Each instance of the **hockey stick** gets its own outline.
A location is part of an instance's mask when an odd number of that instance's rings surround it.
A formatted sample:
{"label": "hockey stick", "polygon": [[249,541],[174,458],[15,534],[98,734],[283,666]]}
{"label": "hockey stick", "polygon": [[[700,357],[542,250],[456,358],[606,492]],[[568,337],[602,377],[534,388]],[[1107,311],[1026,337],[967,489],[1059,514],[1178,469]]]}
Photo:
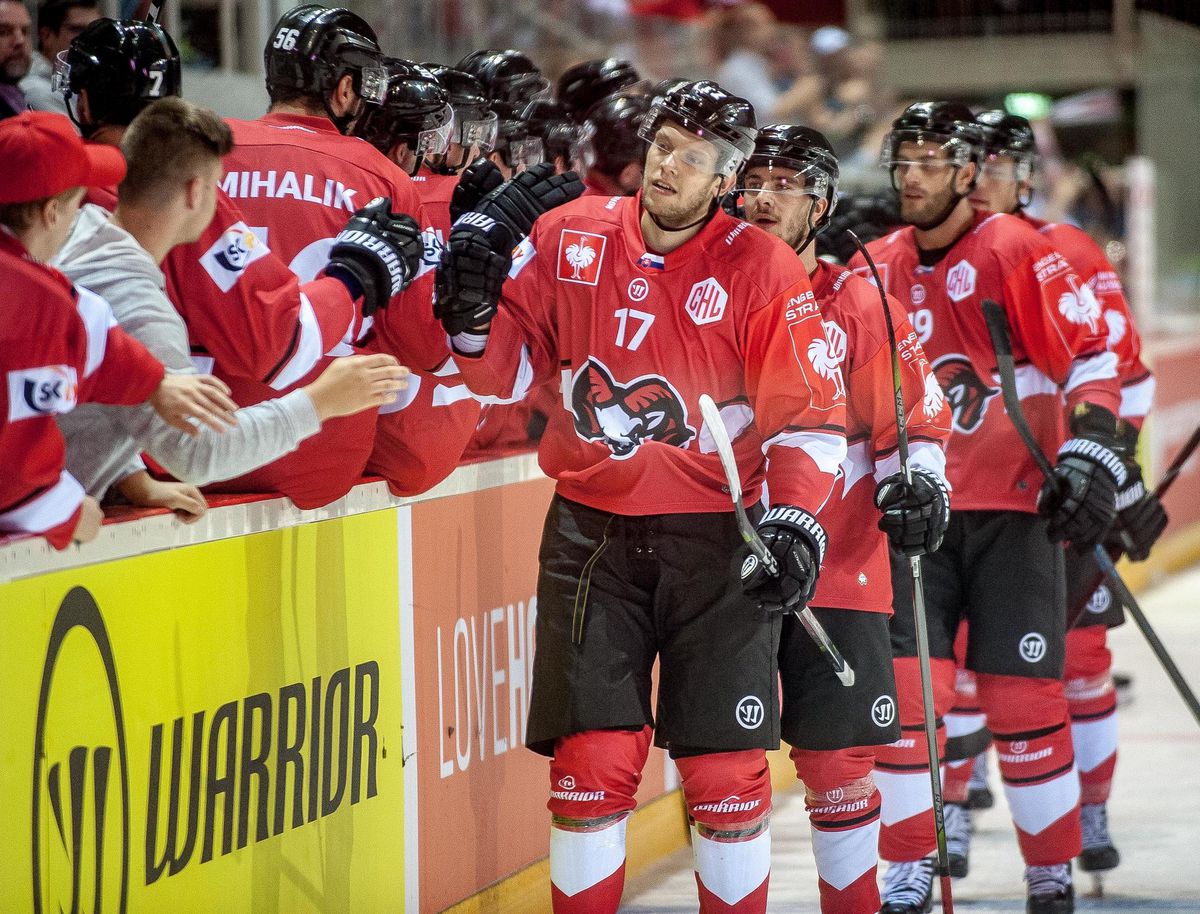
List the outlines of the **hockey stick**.
{"label": "hockey stick", "polygon": [[[702,394],[699,401],[702,415],[712,437],[724,470],[735,511],[738,526],[743,539],[771,576],[778,576],[779,570],[775,557],[767,548],[748,519],[743,503],[740,478],[729,437],[715,403],[709,394]],[[809,607],[805,606],[794,613],[805,630],[827,658],[841,683],[847,687],[854,686],[855,672],[841,654]]]}
{"label": "hockey stick", "polygon": [[[1154,490],[1154,496],[1161,501],[1169,490],[1187,462],[1200,444],[1200,426],[1192,434],[1173,460]],[[1084,610],[1091,595],[1102,582],[1105,576],[1103,570],[1098,566],[1089,586],[1084,589],[1084,598],[1082,602],[1069,608],[1068,619],[1068,631],[1076,628],[1084,616]],[[1120,559],[1123,550],[1116,547],[1109,547],[1106,552],[1114,563]]]}
{"label": "hockey stick", "polygon": [[[1013,359],[1008,324],[1003,308],[992,300],[984,300],[982,308],[996,356],[1002,395],[1010,420],[1044,476],[1053,483],[1053,470],[1048,459],[1041,449],[1026,420],[1016,391]],[[1093,550],[1096,560],[1117,596],[1128,610],[1157,658],[1196,720],[1200,724],[1200,703],[1124,582],[1104,547],[1098,543]]]}
{"label": "hockey stick", "polygon": [[123,18],[140,20],[149,23],[157,23],[160,21],[162,6],[166,0],[139,0],[130,15]]}
{"label": "hockey stick", "polygon": [[[912,584],[913,612],[921,685],[932,797],[935,824],[937,869],[941,890],[941,904],[944,914],[953,914],[953,900],[938,751],[926,607],[920,556],[910,556]],[[899,357],[893,320],[883,285],[875,263],[864,245],[853,231],[847,230],[847,234],[861,253],[870,269],[880,296],[890,347],[897,441],[901,473],[906,483],[911,486],[912,479],[906,418]]]}

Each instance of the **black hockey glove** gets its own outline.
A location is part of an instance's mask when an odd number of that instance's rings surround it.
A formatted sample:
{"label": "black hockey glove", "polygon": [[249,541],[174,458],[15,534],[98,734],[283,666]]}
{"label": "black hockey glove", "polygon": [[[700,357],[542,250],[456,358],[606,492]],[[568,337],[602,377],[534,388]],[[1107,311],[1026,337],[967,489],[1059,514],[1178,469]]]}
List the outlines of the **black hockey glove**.
{"label": "black hockey glove", "polygon": [[1126,463],[1128,477],[1126,485],[1119,489],[1116,496],[1117,518],[1110,531],[1107,542],[1124,550],[1132,561],[1142,561],[1148,558],[1152,547],[1166,529],[1168,516],[1159,498],[1145,488],[1140,467],[1135,463]]}
{"label": "black hockey glove", "polygon": [[759,522],[757,532],[778,565],[777,574],[772,575],[753,553],[746,557],[741,569],[741,581],[744,594],[768,612],[796,612],[805,606],[815,590],[819,567],[823,557],[827,540],[825,532],[816,519],[801,508],[783,505],[772,506]]}
{"label": "black hockey glove", "polygon": [[434,314],[451,338],[466,330],[480,328],[489,323],[495,314],[502,287],[512,263],[513,236],[507,227],[480,213],[469,212],[453,224],[436,276]]}
{"label": "black hockey glove", "polygon": [[1044,483],[1039,493],[1037,505],[1039,512],[1049,519],[1048,535],[1052,541],[1069,541],[1077,547],[1087,548],[1103,539],[1116,515],[1116,491],[1127,484],[1128,473],[1118,452],[1115,417],[1105,409],[1083,403],[1071,418],[1072,437],[1059,450],[1052,478]]}
{"label": "black hockey glove", "polygon": [[949,521],[949,492],[945,481],[934,472],[914,466],[911,470],[912,481],[908,484],[900,472],[887,477],[875,489],[875,503],[882,513],[878,526],[887,536],[894,547],[910,557],[934,552],[939,548]]}
{"label": "black hockey glove", "polygon": [[450,200],[449,208],[452,222],[457,220],[464,212],[474,211],[483,197],[504,183],[503,174],[495,164],[485,157],[480,157],[470,164],[462,173]]}
{"label": "black hockey glove", "polygon": [[484,196],[474,209],[494,219],[508,228],[515,239],[519,240],[529,235],[535,220],[544,213],[579,197],[585,186],[573,170],[557,175],[553,163],[544,162],[533,166]]}
{"label": "black hockey glove", "polygon": [[413,218],[405,214],[392,213],[390,198],[378,197],[353,214],[346,226],[335,239],[325,273],[342,280],[352,292],[360,291],[363,299],[362,314],[366,318],[387,305],[390,299],[406,287],[418,271],[424,251],[421,230]]}

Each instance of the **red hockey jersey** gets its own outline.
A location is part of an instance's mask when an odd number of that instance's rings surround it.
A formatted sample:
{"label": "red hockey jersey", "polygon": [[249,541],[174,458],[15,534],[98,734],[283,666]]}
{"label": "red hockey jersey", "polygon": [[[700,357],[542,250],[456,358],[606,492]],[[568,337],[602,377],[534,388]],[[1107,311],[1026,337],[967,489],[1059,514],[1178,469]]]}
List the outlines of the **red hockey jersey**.
{"label": "red hockey jersey", "polygon": [[[1018,392],[1030,424],[1043,450],[1053,456],[1065,438],[1064,393],[1069,408],[1084,400],[1118,413],[1120,398],[1115,356],[1106,350],[1107,330],[1098,300],[1061,253],[1031,226],[1010,215],[977,213],[972,224],[935,266],[921,266],[911,225],[869,244],[886,287],[905,307],[952,409],[952,434],[946,449],[953,507],[958,510],[1010,510],[1034,512],[1042,477],[1005,413],[996,374],[996,361],[980,305],[990,298],[1004,306],[1011,329]],[[857,272],[867,274],[860,254],[851,261]]]}
{"label": "red hockey jersey", "polygon": [[341,135],[327,118],[286,114],[269,114],[255,121],[229,120],[236,146],[226,158],[222,187],[238,204],[253,227],[264,229],[265,240],[302,280],[312,278],[326,263],[335,238],[353,213],[379,196],[389,197],[394,212],[411,214],[426,233],[426,248],[419,278],[373,318],[379,350],[389,352],[411,367],[435,371],[449,355],[445,334],[432,312],[433,271],[440,260],[441,246],[435,243],[419,198],[409,176],[365,140]]}
{"label": "red hockey jersey", "polygon": [[1120,416],[1139,428],[1152,405],[1155,383],[1153,376],[1141,359],[1141,343],[1118,275],[1097,243],[1082,229],[1066,223],[1050,223],[1021,214],[1022,218],[1034,227],[1064,255],[1083,281],[1090,287],[1100,303],[1108,330],[1107,343],[1109,350],[1117,354],[1121,393]]}
{"label": "red hockey jersey", "polygon": [[[887,538],[875,525],[879,514],[874,504],[875,483],[900,470],[891,353],[879,292],[874,285],[846,269],[820,261],[810,281],[823,315],[824,334],[832,358],[839,364],[839,377],[847,396],[847,455],[832,493],[818,515],[830,541],[812,605],[890,613],[893,605]],[[945,457],[943,449],[949,436],[950,410],[901,304],[888,296],[901,364],[901,380],[910,450],[910,464],[945,476]]]}
{"label": "red hockey jersey", "polygon": [[70,544],[85,491],[65,469],[65,444],[54,417],[86,401],[127,406],[144,402],[160,384],[165,370],[140,342],[124,333],[116,323],[106,301],[85,289],[75,289],[59,271],[30,259],[22,244],[8,232],[0,229],[0,275],[4,275],[4,294],[0,298],[0,370],[6,392],[0,423],[0,532],[42,533],[59,550]]}
{"label": "red hockey jersey", "polygon": [[822,328],[821,314],[802,266],[784,242],[718,211],[698,235],[665,257],[647,251],[640,227],[640,198],[580,198],[542,216],[534,226],[529,249],[514,268],[481,358],[458,358],[461,374],[477,394],[519,399],[533,384],[559,376],[561,397],[540,444],[540,463],[562,496],[602,510],[629,515],[730,511],[724,474],[698,407],[698,396],[707,392],[717,402],[737,456],[748,505],[757,499],[766,474],[773,502],[798,506],[815,514],[828,495],[845,452],[845,397],[837,384]]}

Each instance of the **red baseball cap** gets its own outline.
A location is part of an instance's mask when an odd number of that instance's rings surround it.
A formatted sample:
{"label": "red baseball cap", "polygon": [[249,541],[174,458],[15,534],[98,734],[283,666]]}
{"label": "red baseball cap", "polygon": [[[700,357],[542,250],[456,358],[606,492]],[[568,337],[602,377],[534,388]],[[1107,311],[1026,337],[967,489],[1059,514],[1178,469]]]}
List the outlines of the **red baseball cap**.
{"label": "red baseball cap", "polygon": [[65,116],[51,112],[27,111],[0,121],[0,204],[31,202],[54,196],[73,187],[113,186],[119,183],[126,174],[126,161],[117,147],[84,143]]}

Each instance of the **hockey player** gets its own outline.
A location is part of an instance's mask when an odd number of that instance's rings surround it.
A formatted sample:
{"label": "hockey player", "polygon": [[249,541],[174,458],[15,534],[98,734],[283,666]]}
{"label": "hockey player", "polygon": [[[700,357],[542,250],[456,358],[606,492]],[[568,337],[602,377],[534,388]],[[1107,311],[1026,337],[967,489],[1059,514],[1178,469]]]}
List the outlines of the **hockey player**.
{"label": "hockey player", "polygon": [[[711,82],[687,83],[652,109],[642,129],[649,145],[642,191],[636,198],[582,199],[541,217],[530,238],[533,253],[500,290],[511,263],[508,234],[473,214],[456,222],[439,276],[438,311],[458,351],[461,374],[477,394],[512,398],[534,383],[558,376],[562,395],[540,445],[541,466],[558,481],[540,552],[538,643],[526,743],[550,758],[551,891],[555,912],[616,912],[623,886],[626,824],[651,740],[669,750],[679,768],[691,822],[701,912],[764,912],[769,868],[770,784],[764,749],[778,745],[776,657],[781,614],[811,597],[826,538],[814,514],[828,495],[845,452],[843,395],[833,379],[809,361],[822,334],[820,314],[802,267],[787,245],[720,212],[717,203],[754,147],[753,109]],[[785,570],[775,579],[744,556],[711,436],[699,418],[698,397],[707,391],[718,403],[741,467],[749,509],[758,518],[760,534]],[[773,505],[764,515],[755,504],[766,474]],[[651,668],[660,660],[657,712],[651,708]]]}
{"label": "hockey player", "polygon": [[650,106],[650,99],[644,95],[619,93],[604,98],[587,111],[587,121],[593,129],[594,160],[585,177],[586,195],[610,196],[635,194],[641,185],[645,143],[638,135],[639,124]]}
{"label": "hockey player", "polygon": [[544,159],[544,150],[541,139],[533,135],[522,116],[523,111],[531,100],[549,97],[549,83],[529,57],[517,50],[478,50],[459,61],[455,68],[473,75],[483,87],[490,107],[498,116],[498,133],[495,147],[487,156],[501,171],[505,180]]}
{"label": "hockey player", "polygon": [[540,139],[543,147],[544,161],[552,163],[558,174],[570,170],[585,176],[594,160],[594,128],[587,122],[574,121],[562,104],[548,99],[533,99],[522,111],[521,118],[527,126],[531,136]]}
{"label": "hockey player", "polygon": [[64,244],[88,184],[115,184],[125,175],[125,162],[118,150],[85,146],[65,118],[48,112],[26,112],[0,123],[0,155],[6,175],[0,191],[0,269],[4,277],[4,294],[0,298],[0,368],[7,390],[0,418],[0,456],[6,468],[0,479],[0,533],[41,533],[58,549],[94,538],[103,519],[98,503],[64,467],[64,443],[54,418],[85,402],[134,405],[147,400],[173,426],[195,433],[190,418],[223,430],[236,406],[226,395],[229,389],[211,377],[164,374],[164,366],[116,325],[107,303],[92,292],[74,287],[60,272],[46,265]]}
{"label": "hockey player", "polygon": [[[357,277],[372,267],[387,272],[378,250],[398,251],[398,244],[373,222],[359,221],[356,238],[364,244],[374,239],[375,252],[361,246],[342,245],[336,258],[343,269],[330,271],[331,259],[313,260],[303,284],[220,189],[214,218],[198,241],[174,248],[162,263],[168,295],[185,320],[196,366],[214,371],[231,385],[237,403],[247,406],[284,395],[311,379],[325,365],[324,354],[362,332],[363,310],[378,308],[378,300],[358,302],[365,293]],[[179,54],[169,35],[158,24],[103,19],[86,28],[60,61],[57,81],[78,124],[91,141],[117,145],[131,120],[152,101],[181,93]],[[360,477],[373,440],[374,413],[331,420],[294,452],[247,477],[220,485],[232,491],[278,491],[303,508],[316,508],[342,496]],[[112,209],[116,200],[115,188],[91,188],[90,199]]]}
{"label": "hockey player", "polygon": [[831,540],[812,602],[814,612],[857,673],[854,687],[844,687],[794,617],[784,619],[779,663],[782,683],[782,737],[793,746],[791,757],[805,787],[823,914],[877,914],[880,898],[876,880],[880,799],[872,777],[876,747],[900,738],[888,624],[892,601],[887,539],[883,532],[866,535],[863,522],[879,503],[885,507],[880,526],[911,555],[937,549],[950,516],[943,447],[949,432],[949,409],[901,305],[888,297],[904,371],[902,380],[913,478],[911,489],[900,476],[891,350],[878,289],[855,273],[816,259],[815,238],[827,225],[837,199],[838,163],[828,141],[819,132],[800,126],[774,125],[760,129],[741,190],[747,222],[783,239],[799,254],[823,314],[824,337],[815,344],[824,369],[846,389],[848,454],[833,493],[817,515]]}
{"label": "hockey player", "polygon": [[[1125,549],[1121,535],[1128,537],[1129,553],[1135,559],[1145,558],[1167,524],[1160,500],[1146,490],[1135,455],[1139,430],[1151,405],[1155,380],[1140,359],[1140,341],[1117,274],[1097,244],[1086,233],[1067,223],[1046,223],[1027,214],[1037,160],[1036,137],[1027,119],[997,109],[980,113],[982,168],[970,201],[977,210],[1012,214],[1029,223],[1061,251],[1098,301],[1108,328],[1108,348],[1117,355],[1122,392],[1118,428],[1128,479],[1118,496],[1120,511],[1108,537]],[[1117,753],[1116,698],[1111,672],[1111,654],[1106,645],[1107,627],[1124,621],[1120,607],[1105,584],[1090,595],[1084,591],[1096,577],[1096,566],[1090,555],[1073,549],[1066,551],[1069,610],[1086,601],[1087,609],[1067,632],[1065,688],[1081,785],[1082,852],[1079,863],[1084,872],[1101,872],[1116,867],[1120,858],[1108,831],[1105,807],[1110,791]],[[971,831],[967,828],[957,837],[964,859]],[[967,670],[967,689],[975,689]],[[955,799],[966,800],[960,788]],[[952,793],[948,776],[947,797]]]}
{"label": "hockey player", "polygon": [[[1100,540],[1116,513],[1115,494],[1127,474],[1116,452],[1116,414],[1120,399],[1115,357],[1106,350],[1103,314],[1062,254],[1033,229],[1012,216],[974,213],[968,198],[978,174],[977,129],[964,105],[922,102],[905,109],[884,141],[884,155],[907,227],[869,245],[888,289],[906,308],[953,410],[947,469],[955,501],[943,547],[924,561],[937,716],[948,712],[953,692],[953,640],[961,619],[969,621],[966,666],[976,674],[980,702],[994,733],[1005,789],[1025,863],[1029,914],[1061,914],[1074,910],[1070,860],[1080,851],[1079,791],[1062,682],[1065,620],[1062,539],[1082,546]],[[885,877],[884,912],[926,911],[931,897],[933,834],[925,756],[910,595],[898,582],[909,579],[907,562],[893,554],[896,613],[891,622],[903,739],[879,751],[876,778],[883,796],[881,857],[893,862]],[[1052,484],[1043,480],[996,398],[995,361],[979,304],[989,298],[1002,304],[1012,327],[1019,391],[1042,449],[1059,452]]]}

